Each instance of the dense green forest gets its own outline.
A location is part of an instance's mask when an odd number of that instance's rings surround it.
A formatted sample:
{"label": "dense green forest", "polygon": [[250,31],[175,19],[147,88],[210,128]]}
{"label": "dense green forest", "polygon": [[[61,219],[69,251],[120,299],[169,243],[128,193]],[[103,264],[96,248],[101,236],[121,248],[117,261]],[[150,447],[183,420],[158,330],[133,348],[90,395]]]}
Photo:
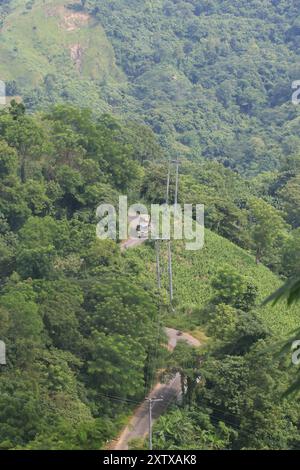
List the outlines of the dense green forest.
{"label": "dense green forest", "polygon": [[104,26],[116,52],[117,62],[130,78],[130,94],[137,102],[137,111],[143,118],[161,137],[161,142],[167,141],[173,150],[195,157],[215,158],[234,168],[252,173],[277,168],[286,155],[286,146],[290,137],[297,138],[291,128],[297,126],[299,112],[290,104],[291,82],[299,77],[299,29],[297,21],[297,1],[197,1],[152,1],[144,2],[102,1],[92,0],[87,2],[92,12]]}
{"label": "dense green forest", "polygon": [[138,135],[134,135],[130,128],[124,129],[111,117],[106,115],[96,122],[92,121],[89,112],[72,108],[58,107],[46,114],[32,117],[26,114],[23,105],[14,104],[0,115],[0,144],[1,278],[0,314],[1,338],[6,343],[8,365],[1,370],[1,448],[100,448],[121,423],[123,414],[146,393],[153,375],[152,350],[156,351],[158,303],[154,290],[144,282],[139,282],[136,276],[136,266],[122,258],[118,246],[112,241],[101,241],[96,238],[96,208],[99,202],[118,200],[118,191],[130,192],[139,187],[143,173]]}
{"label": "dense green forest", "polygon": [[84,2],[67,3],[61,0],[33,0],[26,2],[15,0],[2,2],[3,17],[8,11],[3,28],[3,38],[0,44],[1,57],[0,74],[8,83],[10,95],[22,95],[29,109],[40,109],[52,103],[67,101],[92,108],[97,115],[109,111],[148,124],[159,137],[160,143],[174,154],[182,154],[191,159],[213,159],[249,175],[280,169],[287,156],[295,154],[299,144],[298,130],[299,109],[291,104],[292,81],[300,79],[299,42],[300,33],[297,0],[212,1],[208,0],[155,0],[142,2],[137,0],[88,0]]}
{"label": "dense green forest", "polygon": [[[22,104],[14,103],[0,114],[1,156],[1,285],[0,306],[1,338],[7,345],[8,365],[1,370],[1,448],[51,449],[98,449],[116,434],[126,416],[154,382],[157,370],[167,363],[166,377],[178,370],[188,381],[183,406],[172,411],[159,421],[157,446],[184,447],[192,432],[191,446],[215,448],[265,447],[270,448],[297,446],[298,405],[280,396],[293,382],[287,357],[279,360],[263,351],[298,325],[297,310],[262,308],[261,303],[281,282],[262,262],[281,274],[299,269],[293,253],[298,251],[297,229],[288,224],[288,212],[279,211],[265,194],[268,185],[259,178],[251,184],[219,163],[206,163],[199,166],[188,162],[183,165],[180,193],[192,202],[207,193],[207,224],[215,233],[207,231],[205,250],[196,253],[185,252],[179,241],[174,247],[175,265],[176,313],[168,308],[167,292],[159,299],[156,289],[153,245],[122,253],[117,242],[98,240],[96,236],[96,208],[101,201],[117,204],[119,192],[128,194],[131,199],[139,197],[147,203],[160,201],[163,197],[167,166],[160,163],[163,153],[153,134],[129,123],[127,127],[108,114],[94,120],[90,111],[60,105],[42,114],[29,115]],[[171,356],[164,347],[163,325],[206,333],[209,339],[206,347],[198,352],[180,345]],[[165,421],[188,422],[187,434],[180,433],[180,439],[165,435]],[[197,384],[198,375],[209,374],[210,367],[220,368],[220,381]],[[251,361],[257,361],[257,354],[261,356],[261,378],[251,374]],[[217,195],[222,187],[230,187],[226,199],[219,200]],[[274,420],[279,434],[269,436],[270,420]],[[243,396],[243,387],[252,391],[255,403]],[[237,205],[237,195],[244,200],[244,209]],[[260,433],[250,433],[255,423]],[[219,402],[218,393],[228,402]]]}
{"label": "dense green forest", "polygon": [[[0,339],[6,343],[7,366],[0,366],[0,449],[103,449],[117,435],[138,403],[143,399],[157,380],[167,380],[180,372],[183,398],[158,420],[153,431],[155,449],[300,449],[300,404],[296,396],[286,393],[294,384],[299,369],[291,364],[290,351],[279,354],[292,331],[300,327],[297,306],[262,304],[284,281],[300,277],[300,195],[299,108],[291,103],[292,81],[300,78],[299,53],[300,26],[297,0],[148,0],[90,0],[68,3],[60,0],[0,1],[0,79],[6,81],[9,104],[0,110]],[[130,202],[142,201],[146,205],[165,202],[168,158],[180,157],[179,203],[205,204],[206,239],[203,251],[186,252],[182,242],[173,242],[174,278],[174,305],[169,306],[167,278],[167,245],[161,247],[163,283],[161,293],[157,292],[154,245],[150,241],[133,250],[121,251],[119,241],[99,240],[96,236],[96,209],[100,203],[118,204],[119,194],[127,194]],[[164,327],[178,328],[200,338],[202,345],[197,350],[180,341],[173,352],[167,351]],[[169,194],[173,201],[175,192],[173,173]],[[146,442],[133,442],[131,447],[146,448]]]}

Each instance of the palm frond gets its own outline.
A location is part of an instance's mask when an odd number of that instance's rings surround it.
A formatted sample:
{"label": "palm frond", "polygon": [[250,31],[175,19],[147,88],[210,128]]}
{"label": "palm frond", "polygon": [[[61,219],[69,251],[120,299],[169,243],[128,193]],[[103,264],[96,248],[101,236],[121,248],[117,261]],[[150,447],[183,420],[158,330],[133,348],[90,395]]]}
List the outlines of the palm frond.
{"label": "palm frond", "polygon": [[272,302],[274,306],[281,300],[286,300],[289,306],[296,302],[300,300],[300,279],[293,279],[288,281],[281,287],[267,298],[263,303],[263,305]]}

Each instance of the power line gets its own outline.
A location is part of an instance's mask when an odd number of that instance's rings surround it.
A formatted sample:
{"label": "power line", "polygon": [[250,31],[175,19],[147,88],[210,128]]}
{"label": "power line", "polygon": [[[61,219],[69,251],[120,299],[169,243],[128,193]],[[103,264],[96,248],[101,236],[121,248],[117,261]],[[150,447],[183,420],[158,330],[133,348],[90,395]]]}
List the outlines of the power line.
{"label": "power line", "polygon": [[[175,212],[175,217],[176,215],[178,200],[179,175],[179,165],[180,163],[178,159],[172,161],[170,158],[167,179],[167,184],[166,203],[168,206],[170,195],[170,185],[171,169],[172,163],[176,163],[176,169],[175,190],[175,198],[174,202]],[[172,256],[172,252],[171,241],[169,238],[168,243],[168,266],[169,284],[169,288],[170,304],[172,308],[173,299],[174,295],[173,294],[173,275]]]}
{"label": "power line", "polygon": [[[170,195],[170,186],[172,163],[176,163],[175,199],[175,216],[176,214],[178,199],[179,173],[179,161],[172,161],[169,159],[167,178],[166,199],[166,205],[169,205]],[[152,362],[149,354],[148,369],[148,376],[146,380],[146,387],[149,382],[151,371],[151,362],[154,369],[157,360],[160,335],[160,329],[161,325],[160,320],[160,315],[158,315],[157,322],[157,335],[152,356]],[[173,280],[172,257],[171,241],[169,238],[168,243],[168,265],[169,283],[170,303],[172,307],[173,295]],[[163,401],[163,398],[150,398],[152,397],[144,399],[149,402],[149,448],[151,451],[153,447],[152,440],[152,429],[153,423],[152,412],[154,403]],[[160,240],[156,240],[155,244],[156,258],[156,267],[158,291],[161,291],[161,277],[160,254]],[[131,403],[137,404],[140,402],[115,396],[102,394],[102,396],[108,399],[130,404]],[[167,407],[173,399],[172,396],[167,402]],[[152,374],[151,387],[152,387],[154,379],[154,374]],[[172,388],[172,385],[176,379],[176,376],[170,385]],[[159,311],[161,311],[160,307]]]}
{"label": "power line", "polygon": [[156,265],[157,283],[158,289],[160,292],[161,287],[161,283],[160,258],[160,241],[158,240],[155,241],[156,259]]}
{"label": "power line", "polygon": [[173,272],[172,261],[172,257],[171,240],[168,240],[168,265],[169,283],[169,289],[170,303],[172,307],[173,299]]}
{"label": "power line", "polygon": [[140,404],[140,401],[129,399],[112,395],[97,393],[97,395],[112,401],[115,401],[124,403],[135,404],[135,405]]}
{"label": "power line", "polygon": [[169,159],[168,172],[167,176],[167,180],[166,197],[166,205],[170,204],[169,203],[170,184],[171,170],[171,159]]}
{"label": "power line", "polygon": [[[168,263],[169,279],[170,303],[172,307],[173,299],[173,276],[172,257],[172,253],[171,240],[169,240],[168,243]],[[178,200],[179,178],[179,169],[180,161],[177,159],[176,161],[172,161],[172,163],[175,163],[176,167],[175,187],[174,208],[174,220],[176,219],[177,211]]]}
{"label": "power line", "polygon": [[177,160],[173,162],[176,166],[176,173],[175,190],[175,200],[174,204],[175,214],[176,216],[178,200],[179,182],[179,165],[182,163],[178,160]]}

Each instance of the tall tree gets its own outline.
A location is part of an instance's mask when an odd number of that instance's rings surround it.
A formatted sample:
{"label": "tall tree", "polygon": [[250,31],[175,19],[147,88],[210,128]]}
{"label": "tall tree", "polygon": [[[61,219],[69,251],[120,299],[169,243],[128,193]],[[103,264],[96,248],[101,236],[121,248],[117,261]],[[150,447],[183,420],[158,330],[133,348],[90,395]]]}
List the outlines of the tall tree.
{"label": "tall tree", "polygon": [[266,255],[270,253],[272,249],[274,249],[277,242],[286,236],[286,225],[282,216],[274,207],[262,200],[256,198],[251,201],[249,205],[250,207],[250,221],[249,228],[251,233],[256,255],[256,263],[259,264]]}

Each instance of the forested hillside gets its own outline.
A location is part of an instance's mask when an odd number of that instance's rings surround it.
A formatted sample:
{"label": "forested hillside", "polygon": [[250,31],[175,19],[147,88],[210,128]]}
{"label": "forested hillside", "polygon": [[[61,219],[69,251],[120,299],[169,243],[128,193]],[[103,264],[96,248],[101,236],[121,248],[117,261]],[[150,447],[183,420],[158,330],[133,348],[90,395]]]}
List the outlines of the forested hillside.
{"label": "forested hillside", "polygon": [[[100,23],[86,12],[78,11],[68,8],[63,0],[53,0],[45,2],[40,0],[26,2],[16,0],[4,3],[3,12],[7,13],[3,22],[1,33],[0,51],[1,55],[0,73],[1,79],[6,81],[7,93],[12,96],[21,95],[28,105],[33,109],[39,107],[42,102],[44,106],[62,101],[68,101],[82,106],[94,108],[98,114],[108,110],[109,106],[102,96],[101,87],[107,80],[112,88],[117,87],[124,80],[122,72],[116,67],[113,48],[107,38]],[[31,91],[35,89],[33,97]]]}
{"label": "forested hillside", "polygon": [[58,0],[45,2],[36,0],[26,3],[14,1],[12,13],[6,18],[2,32],[0,73],[6,79],[13,94],[21,94],[30,107],[37,108],[59,100],[65,100],[95,107],[99,111],[107,110],[137,118],[150,125],[159,136],[161,143],[171,151],[195,158],[203,157],[220,161],[233,168],[245,170],[250,174],[279,168],[288,155],[294,155],[299,146],[297,133],[299,112],[291,103],[291,81],[299,79],[299,42],[300,32],[296,0],[270,1],[223,1],[172,1],[158,0],[149,2],[92,0],[64,7],[64,2]]}
{"label": "forested hillside", "polygon": [[[91,0],[68,2],[61,0],[0,0],[0,80],[5,80],[9,102],[0,111],[0,341],[5,341],[7,365],[0,365],[0,449],[103,449],[116,437],[138,403],[142,401],[157,380],[167,380],[180,373],[183,398],[158,420],[153,431],[155,449],[300,449],[300,405],[294,396],[285,393],[293,386],[297,369],[292,366],[289,353],[278,354],[290,332],[299,326],[299,311],[284,304],[262,306],[262,301],[286,280],[300,275],[300,168],[299,107],[292,105],[292,80],[300,80],[299,49],[300,30],[298,0]],[[206,243],[203,250],[188,253],[181,242],[172,243],[174,286],[173,305],[169,302],[166,242],[161,244],[161,291],[157,290],[154,242],[123,251],[119,240],[99,240],[96,236],[96,208],[103,202],[118,207],[119,195],[127,195],[130,203],[165,203],[168,171],[171,167],[170,201],[175,201],[175,166],[167,164],[178,156],[180,160],[179,203],[205,204]],[[168,347],[164,327],[173,327],[194,334],[202,343],[197,350],[180,341],[173,352]],[[146,442],[133,442],[131,447],[146,448]]]}
{"label": "forested hillside", "polygon": [[277,168],[286,155],[289,138],[294,134],[290,127],[297,126],[298,111],[290,104],[291,82],[299,78],[299,26],[297,22],[298,2],[293,0],[273,1],[201,1],[197,0],[177,1],[167,1],[161,0],[145,2],[103,1],[91,0],[86,4],[103,25],[114,47],[118,63],[129,77],[131,86],[130,93],[137,101],[137,111],[161,137],[162,143],[166,140],[173,150],[197,157],[216,158],[232,167],[254,172]]}
{"label": "forested hillside", "polygon": [[[289,354],[277,354],[282,346],[280,337],[299,325],[298,309],[290,310],[282,303],[275,308],[271,306],[262,308],[260,300],[278,285],[278,279],[263,266],[257,267],[254,258],[217,235],[207,231],[205,249],[197,254],[185,251],[181,244],[173,245],[175,293],[174,307],[163,320],[167,325],[187,331],[200,339],[202,346],[199,350],[192,349],[183,342],[179,342],[174,351],[164,361],[167,367],[162,376],[167,381],[177,373],[181,375],[183,400],[180,406],[174,405],[171,410],[159,419],[154,428],[154,448],[161,450],[195,449],[206,450],[239,449],[299,449],[299,403],[294,395],[284,395],[297,376],[297,369],[290,365]],[[146,279],[152,271],[153,283],[155,278],[155,264],[148,261],[155,257],[153,247],[139,247],[139,254],[146,266],[140,266]],[[162,265],[167,266],[167,246],[162,247]],[[132,448],[147,448],[147,442],[132,442]],[[131,259],[137,255],[128,251],[127,256]]]}
{"label": "forested hillside", "polygon": [[[261,308],[259,303],[279,285],[279,279],[260,263],[269,263],[274,270],[286,273],[285,260],[287,254],[298,265],[293,256],[298,230],[293,231],[279,211],[260,196],[261,186],[253,187],[236,174],[219,164],[205,164],[197,169],[188,162],[183,165],[180,189],[181,197],[193,202],[202,194],[207,193],[207,224],[215,231],[240,244],[243,249],[207,230],[205,250],[189,253],[179,244],[174,245],[174,265],[175,311],[169,307],[165,281],[162,298],[157,295],[154,264],[155,256],[152,246],[122,254],[118,242],[98,240],[96,236],[96,208],[102,201],[117,205],[119,193],[128,194],[130,200],[142,199],[146,204],[162,200],[166,181],[167,165],[160,163],[163,153],[151,132],[128,123],[127,128],[108,114],[94,120],[91,112],[61,105],[39,115],[28,115],[23,105],[14,102],[0,113],[0,195],[1,229],[0,240],[1,268],[0,315],[1,340],[7,345],[7,366],[2,366],[0,380],[1,448],[52,449],[93,449],[101,447],[118,432],[124,418],[154,383],[158,370],[167,366],[166,375],[178,370],[189,377],[185,393],[188,407],[174,412],[183,414],[196,437],[201,421],[194,394],[211,393],[210,406],[216,399],[216,389],[197,383],[199,358],[208,353],[205,367],[209,367],[209,357],[236,363],[238,377],[248,368],[257,348],[267,348],[297,325],[297,311],[284,308]],[[220,406],[219,413],[227,428],[220,431],[208,409],[204,413],[206,424],[202,430],[211,439],[221,439],[212,448],[254,445],[242,437],[252,424],[241,424],[242,409],[237,408],[232,430]],[[164,346],[163,326],[175,326],[210,338],[208,351],[176,350],[170,357]],[[249,386],[259,388],[261,403],[258,407],[267,424],[277,408],[284,427],[286,418],[296,424],[298,408],[290,415],[289,402],[281,402],[280,393],[275,399],[264,382],[257,385],[249,375]],[[294,381],[283,362],[282,373],[272,380],[272,394],[285,389]],[[231,188],[220,202],[212,189],[227,183]],[[282,445],[277,439],[262,438],[261,445],[272,448]],[[293,428],[282,437],[283,447],[292,446]],[[272,354],[263,374],[273,374]],[[245,200],[243,208],[235,206],[237,193]],[[189,418],[191,399],[195,407],[194,419]],[[166,249],[162,252],[163,274],[166,268]],[[193,445],[206,446],[206,440],[201,439]],[[238,225],[240,212],[245,224]],[[241,434],[235,434],[235,427],[242,428]]]}
{"label": "forested hillside", "polygon": [[0,112],[0,255],[1,263],[0,324],[1,340],[6,342],[7,365],[0,368],[0,448],[47,448],[98,449],[116,432],[123,416],[143,397],[153,379],[152,350],[157,351],[157,343],[161,334],[157,328],[158,303],[154,290],[136,276],[136,266],[122,259],[119,248],[114,241],[101,241],[96,238],[96,207],[102,202],[118,203],[118,191],[131,194],[138,190],[142,177],[140,137],[129,128],[122,128],[113,118],[106,115],[96,122],[91,119],[89,112],[71,108],[57,107],[49,113],[34,117],[27,116],[23,106],[14,102],[8,111]]}
{"label": "forested hillside", "polygon": [[33,0],[27,3],[15,1],[11,2],[12,12],[4,21],[1,54],[0,74],[7,80],[11,94],[21,94],[32,109],[59,101],[72,101],[80,105],[93,107],[95,112],[110,110],[118,114],[134,117],[150,125],[159,136],[161,143],[175,153],[180,153],[192,158],[216,159],[231,167],[253,174],[263,171],[278,169],[288,155],[293,154],[299,142],[297,134],[299,110],[291,104],[291,83],[300,77],[298,56],[300,31],[297,16],[297,0],[265,1],[211,1],[187,0],[175,1],[155,0],[151,1],[95,0],[68,4],[59,0],[45,1]]}

